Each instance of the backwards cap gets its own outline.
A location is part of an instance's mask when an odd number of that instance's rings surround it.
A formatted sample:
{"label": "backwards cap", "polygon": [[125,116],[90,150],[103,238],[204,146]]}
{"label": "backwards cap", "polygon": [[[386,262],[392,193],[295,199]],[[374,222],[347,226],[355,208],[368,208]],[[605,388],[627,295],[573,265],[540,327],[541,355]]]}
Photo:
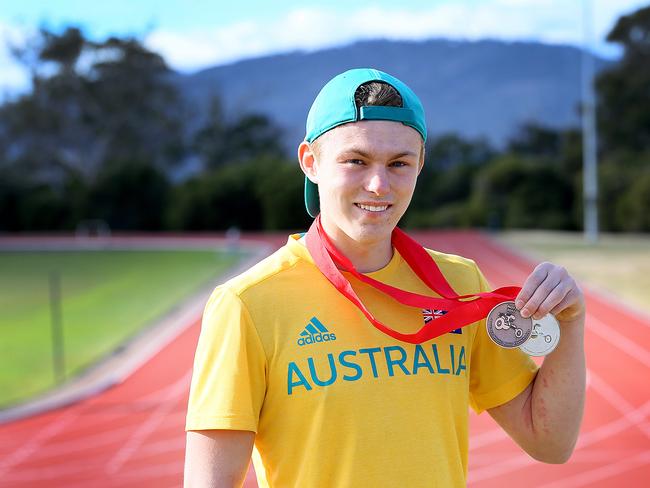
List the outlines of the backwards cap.
{"label": "backwards cap", "polygon": [[[318,94],[311,107],[307,117],[305,141],[310,143],[326,132],[340,125],[363,120],[384,120],[400,122],[417,130],[426,142],[426,126],[423,107],[419,99],[409,87],[398,79],[384,72],[368,68],[361,68],[347,71],[336,76],[325,85]],[[401,96],[403,103],[402,107],[386,106],[364,106],[357,108],[354,95],[359,86],[370,81],[380,81],[391,85]],[[315,218],[318,214],[320,209],[317,185],[305,177],[305,204],[308,214]]]}

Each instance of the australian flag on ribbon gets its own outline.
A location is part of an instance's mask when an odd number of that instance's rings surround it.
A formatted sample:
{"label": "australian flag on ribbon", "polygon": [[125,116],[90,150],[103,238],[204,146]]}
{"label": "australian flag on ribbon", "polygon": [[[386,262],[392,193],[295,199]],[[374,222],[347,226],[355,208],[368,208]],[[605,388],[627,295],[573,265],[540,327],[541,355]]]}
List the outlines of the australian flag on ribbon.
{"label": "australian flag on ribbon", "polygon": [[[422,309],[423,318],[425,325],[436,319],[446,314],[447,312],[446,310],[432,309]],[[462,329],[460,328],[451,331],[451,333],[460,334],[462,333]]]}

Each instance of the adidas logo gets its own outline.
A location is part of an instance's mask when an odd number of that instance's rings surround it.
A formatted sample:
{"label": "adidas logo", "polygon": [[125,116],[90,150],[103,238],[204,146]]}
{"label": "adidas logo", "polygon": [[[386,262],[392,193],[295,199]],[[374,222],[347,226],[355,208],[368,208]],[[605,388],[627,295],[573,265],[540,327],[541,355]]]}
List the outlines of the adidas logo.
{"label": "adidas logo", "polygon": [[336,340],[336,337],[334,333],[330,333],[326,327],[314,316],[310,320],[303,331],[300,334],[300,336],[297,342],[299,346],[302,346],[311,344]]}

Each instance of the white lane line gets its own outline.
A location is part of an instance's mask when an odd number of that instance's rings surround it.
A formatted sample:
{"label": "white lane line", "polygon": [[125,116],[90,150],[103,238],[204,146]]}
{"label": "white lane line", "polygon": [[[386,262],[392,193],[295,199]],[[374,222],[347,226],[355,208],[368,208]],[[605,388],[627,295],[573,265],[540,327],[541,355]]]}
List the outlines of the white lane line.
{"label": "white lane line", "polygon": [[645,436],[650,440],[650,430],[645,423],[648,413],[641,409],[637,409],[634,405],[630,403],[617,391],[597,375],[591,372],[591,385],[593,390],[601,395],[601,397],[615,409],[621,416],[629,421],[631,425],[637,426]]}
{"label": "white lane line", "polygon": [[606,479],[646,465],[650,462],[650,450],[639,453],[636,456],[626,457],[621,460],[591,470],[583,471],[576,475],[543,485],[539,488],[573,488],[588,485],[595,486],[592,484]]}
{"label": "white lane line", "polygon": [[[643,422],[648,413],[647,404],[636,410],[627,404],[631,408],[623,413],[623,417],[582,436],[581,437],[580,448],[592,443],[612,436],[632,426],[637,426],[643,430]],[[599,335],[603,336],[616,347],[626,354],[640,361],[645,365],[650,365],[650,353],[617,331],[606,325],[599,319],[589,315],[587,321],[591,329]],[[491,253],[495,260],[499,262],[498,267],[492,263],[488,269],[503,277],[512,274],[511,278],[520,275],[522,271],[498,255],[490,249],[486,249]],[[507,472],[517,469],[533,461],[525,454],[520,457],[503,463],[500,471]],[[496,431],[485,433],[484,438],[477,443],[476,448],[485,446],[498,441],[499,437]],[[470,479],[474,481],[481,478],[481,472],[484,478],[492,478],[495,474],[490,475],[490,467],[470,472]],[[609,387],[601,380],[598,386],[610,393],[616,391]],[[614,398],[621,399],[620,395],[616,394]],[[607,395],[601,395],[608,401]],[[592,377],[588,381],[592,383]],[[619,405],[613,405],[618,409]]]}
{"label": "white lane line", "polygon": [[[587,449],[574,453],[570,460],[570,464],[575,465],[588,463],[592,464],[596,463],[601,464],[615,460],[635,456],[640,452],[639,449],[622,449],[624,448],[604,449],[593,448]],[[486,450],[485,452],[478,454],[472,456],[473,462],[479,461],[483,465],[494,462],[495,456],[494,451]],[[508,452],[504,451],[502,455]]]}
{"label": "white lane line", "polygon": [[650,413],[650,400],[640,407],[629,412],[616,420],[600,426],[580,436],[576,449],[580,449],[611,437],[637,425],[633,419],[640,417],[646,418]]}
{"label": "white lane line", "polygon": [[186,442],[185,436],[183,432],[179,432],[179,435],[154,442],[150,442],[143,446],[140,452],[140,458],[144,456],[156,455],[169,452],[179,452],[184,455],[184,453]]}
{"label": "white lane line", "polygon": [[[635,342],[603,322],[593,314],[588,312],[586,323],[586,328],[592,330],[606,339],[627,354],[642,362],[646,366],[650,367],[650,352],[641,347]],[[492,271],[496,271],[506,281],[525,277],[526,273],[520,268],[506,259],[488,245],[480,248],[484,254],[488,253],[492,255],[497,264],[491,262],[488,268]],[[637,313],[634,318],[641,324],[645,326],[650,326],[648,322],[643,320]],[[604,306],[608,305],[606,300],[595,294],[595,298]]]}
{"label": "white lane line", "polygon": [[[489,263],[489,268],[498,268],[499,272],[506,279],[503,281],[510,281],[525,278],[529,273],[521,266],[514,264],[491,247],[495,244],[487,240],[487,245],[483,244],[481,245],[480,249],[477,249],[477,258],[481,257],[483,263]],[[530,268],[531,271],[535,267],[536,263],[531,263]],[[498,264],[494,264],[495,260]]]}
{"label": "white lane line", "polygon": [[171,410],[175,409],[177,403],[182,397],[182,395],[188,387],[191,374],[191,369],[185,376],[175,383],[173,388],[169,391],[167,398],[162,401],[158,408],[153,411],[145,422],[130,436],[122,447],[108,462],[105,467],[105,472],[109,474],[115,474],[124,464],[140,447],[145,440],[159,425],[169,414]]}
{"label": "white lane line", "polygon": [[[592,430],[580,436],[576,447],[576,451],[584,448],[599,441],[607,439],[632,427],[638,426],[637,420],[646,418],[650,412],[650,400],[640,407],[629,412],[616,420]],[[521,452],[500,463],[495,463],[494,464],[469,471],[468,481],[477,482],[507,474],[525,466],[538,463],[526,454]],[[611,399],[604,397],[607,402],[611,401]]]}
{"label": "white lane line", "polygon": [[[78,475],[86,473],[101,472],[104,464],[101,453],[94,455],[91,460],[88,455],[80,455],[89,447],[96,448],[105,445],[115,444],[122,445],[126,435],[122,435],[102,440],[95,438],[81,440],[70,444],[59,451],[51,450],[45,456],[39,451],[37,460],[42,461],[52,457],[59,457],[63,454],[79,453],[79,456],[71,459],[68,457],[63,463],[58,462],[56,466],[16,473],[11,473],[6,477],[5,482],[60,480],[71,475]],[[163,440],[145,444],[139,451],[140,457],[175,451],[179,453],[179,458],[183,457],[185,442],[183,432],[179,432],[177,436],[169,436]],[[133,431],[132,427],[122,428],[123,434]]]}
{"label": "white lane line", "polygon": [[[590,387],[594,379],[602,397],[616,408],[623,415],[620,419],[592,431],[582,436],[576,449],[585,447],[599,440],[608,438],[632,426],[639,427],[647,437],[649,431],[645,422],[649,410],[647,403],[636,410],[627,402],[612,388],[599,378],[589,377]],[[650,353],[636,343],[590,314],[587,319],[587,327],[627,355],[641,362],[646,366],[650,366]],[[499,263],[497,273],[504,276],[512,273],[511,278],[519,275],[522,271],[490,250],[486,248]],[[525,455],[502,464],[509,465],[506,472],[516,470],[532,461]],[[495,430],[484,434],[475,447],[481,447],[498,441],[499,437]],[[481,473],[489,479],[490,467],[470,472],[470,480],[475,481],[481,478]],[[616,469],[620,470],[620,467],[625,463],[617,463]],[[570,483],[562,486],[575,486]],[[604,469],[602,473],[611,471]],[[622,409],[623,404],[627,410]]]}
{"label": "white lane line", "polygon": [[503,440],[509,439],[509,437],[502,428],[497,428],[487,431],[485,431],[477,435],[470,436],[469,447],[470,452],[495,443],[499,442]]}
{"label": "white lane line", "polygon": [[[48,486],[61,486],[61,482],[64,481],[66,488],[86,488],[93,484],[86,480],[77,482],[70,480],[61,480],[61,478],[67,475],[75,475],[77,476],[85,474],[97,482],[97,473],[101,473],[101,465],[87,463],[83,466],[78,466],[75,470],[52,468],[46,468],[35,471],[28,471],[12,474],[1,482],[8,483],[7,487],[20,482],[29,483],[42,482],[45,480],[52,480]],[[148,480],[164,476],[182,475],[184,466],[184,462],[181,458],[180,460],[144,468],[124,470],[107,479],[112,482],[105,485],[116,486],[122,486],[121,480]],[[160,486],[157,484],[143,484],[139,486]]]}
{"label": "white lane line", "polygon": [[[58,440],[47,447],[55,448],[77,442],[82,442],[89,436],[93,437],[107,435],[126,429],[134,430],[137,426],[135,416],[140,415],[145,415],[159,406],[166,399],[162,398],[159,401],[150,403],[145,405],[137,403],[125,403],[120,406],[116,405],[114,410],[112,407],[102,408],[93,407],[91,411],[85,409],[83,415],[84,421],[83,425],[80,424],[76,430],[71,427],[70,432],[66,432],[66,437]],[[180,418],[185,415],[185,406],[179,405],[176,411],[169,415]]]}
{"label": "white lane line", "polygon": [[[169,396],[169,392],[174,388],[175,383],[154,391],[144,397],[124,402],[111,402],[99,401],[86,404],[84,408],[84,418],[95,416],[91,425],[84,423],[78,426],[72,426],[66,433],[66,437],[73,438],[76,436],[92,435],[94,437],[103,433],[110,433],[116,431],[115,424],[119,424],[121,418],[128,417],[135,411],[140,411],[156,407]],[[55,443],[48,447],[54,448],[72,442],[87,442],[84,440],[72,440],[64,439]],[[185,407],[179,410],[179,415],[185,415]]]}
{"label": "white lane line", "polygon": [[[69,409],[57,417],[56,420],[48,425],[2,460],[0,462],[0,479],[4,479],[7,474],[12,468],[20,463],[40,449],[43,444],[60,432],[79,415],[79,409]],[[18,438],[16,442],[21,442]]]}
{"label": "white lane line", "polygon": [[586,322],[587,330],[592,331],[620,350],[641,363],[645,366],[650,368],[650,352],[645,349],[632,340],[623,335],[617,330],[609,326],[593,315],[589,314]]}
{"label": "white lane line", "polygon": [[[85,437],[49,445],[45,450],[39,451],[38,460],[46,460],[52,457],[59,457],[64,454],[86,453],[90,446],[93,449],[114,444],[121,445],[122,441],[134,430],[132,426],[118,427],[112,432],[106,432],[96,435],[89,435]],[[67,462],[78,462],[80,458],[72,458]]]}
{"label": "white lane line", "polygon": [[144,468],[123,470],[119,474],[119,480],[128,480],[141,478],[144,479],[155,478],[164,475],[171,475],[182,474],[184,469],[184,460],[180,458],[180,460],[163,464],[158,464]]}
{"label": "white lane line", "polygon": [[508,453],[508,459],[500,463],[494,463],[478,469],[470,470],[468,476],[468,484],[475,483],[496,477],[505,474],[509,473],[530,465],[540,464],[526,454],[522,453],[516,454],[512,453]]}
{"label": "white lane line", "polygon": [[[47,460],[53,457],[59,457],[64,454],[86,453],[89,447],[94,449],[105,446],[110,446],[111,444],[122,445],[124,440],[133,432],[134,426],[126,426],[122,427],[117,427],[111,432],[105,432],[95,435],[88,435],[77,439],[64,441],[56,443],[50,443],[38,452],[38,461]],[[79,461],[79,458],[73,458],[62,462],[66,463],[69,462],[75,463]],[[119,420],[116,420],[116,424],[119,424]],[[60,460],[57,464],[61,464]]]}
{"label": "white lane line", "polygon": [[[105,431],[93,435],[88,426],[86,430],[88,435],[76,439],[51,442],[39,449],[38,456],[38,460],[46,460],[53,457],[59,457],[63,454],[83,453],[88,450],[89,445],[93,448],[108,446],[112,444],[122,445],[126,438],[128,438],[128,434],[132,433],[135,427],[128,425],[114,428],[112,431]],[[185,410],[169,414],[168,418],[174,418],[178,420],[179,425],[183,425],[186,414]],[[120,425],[120,418],[114,420],[115,424]],[[130,414],[125,413],[122,417],[125,417]],[[76,462],[77,458],[70,461]]]}
{"label": "white lane line", "polygon": [[[634,340],[630,339],[617,330],[606,324],[596,316],[587,312],[586,329],[592,330],[625,353],[643,363],[645,366],[650,367],[650,352],[637,344]],[[497,274],[506,281],[527,276],[523,271],[503,257],[488,245],[480,248],[484,254],[491,254],[494,259],[486,269],[492,271],[492,275]],[[606,302],[602,305],[607,306]]]}
{"label": "white lane line", "polygon": [[[50,486],[59,485],[64,482],[66,488],[81,487],[86,488],[90,485],[87,480],[76,483],[65,478],[71,475],[77,477],[85,475],[90,476],[95,480],[102,469],[101,463],[83,462],[73,468],[68,466],[42,468],[10,474],[1,481],[9,486],[20,482],[27,483],[51,483]],[[117,480],[134,479],[148,479],[179,474],[183,474],[184,461],[181,455],[178,460],[162,464],[158,463],[149,467],[141,468],[133,468],[120,471],[109,478],[113,482],[110,486],[120,486]]]}
{"label": "white lane line", "polygon": [[97,461],[91,461],[87,459],[80,458],[79,463],[73,466],[64,466],[41,467],[35,469],[23,470],[7,475],[2,481],[7,483],[24,482],[33,482],[52,483],[47,486],[54,486],[55,483],[62,484],[64,481],[66,488],[68,487],[68,482],[65,478],[70,475],[77,476],[85,474],[94,478],[95,480],[102,469],[102,464]]}
{"label": "white lane line", "polygon": [[[8,483],[25,482],[52,482],[57,481],[61,482],[65,481],[66,488],[70,487],[66,478],[73,476],[88,475],[94,475],[101,472],[104,466],[104,461],[99,454],[92,457],[80,455],[73,460],[75,464],[69,464],[53,463],[49,466],[36,469],[25,470],[18,472],[8,474],[3,481]],[[146,444],[139,450],[139,458],[169,452],[178,452],[178,459],[182,459],[184,454],[185,440],[183,435],[180,432],[179,435],[169,439]],[[123,476],[123,472],[114,474],[116,476]],[[97,446],[93,439],[92,447]],[[41,461],[43,458],[39,456],[38,460]]]}
{"label": "white lane line", "polygon": [[[612,406],[623,415],[615,420],[599,426],[592,430],[581,434],[576,445],[576,451],[584,448],[594,443],[613,436],[631,427],[637,427],[642,430],[646,436],[650,431],[650,423],[645,422],[650,414],[650,400],[638,408],[634,407],[623,400],[623,402],[618,401]],[[470,451],[474,451],[489,446],[510,437],[500,428],[484,432],[474,437],[470,438]],[[605,393],[614,391],[608,387],[608,389],[595,390],[603,399],[611,404],[611,400],[619,393]],[[622,411],[621,405],[630,405],[628,410]],[[474,459],[477,454],[473,454],[471,459]]]}

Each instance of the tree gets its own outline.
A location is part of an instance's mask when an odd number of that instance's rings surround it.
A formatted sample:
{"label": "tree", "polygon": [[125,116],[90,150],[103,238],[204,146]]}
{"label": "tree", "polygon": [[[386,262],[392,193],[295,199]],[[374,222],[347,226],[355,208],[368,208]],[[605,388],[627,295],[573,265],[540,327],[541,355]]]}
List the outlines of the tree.
{"label": "tree", "polygon": [[[429,138],[426,146],[424,167],[420,175],[409,211],[405,218],[405,224],[411,226],[443,226],[447,227],[464,224],[457,222],[452,222],[450,216],[459,214],[458,203],[466,201],[470,194],[474,175],[482,165],[486,164],[493,156],[495,152],[485,140],[467,140],[456,134],[445,134],[434,138]],[[443,208],[452,203],[455,210],[450,212],[447,208]],[[437,215],[440,210],[441,215]]]}
{"label": "tree", "polygon": [[187,181],[175,189],[173,196],[174,205],[169,208],[167,220],[169,228],[183,230],[225,230],[231,227],[236,227],[246,230],[259,230],[263,228],[262,215],[262,207],[255,194],[255,181],[258,176],[252,162],[231,164],[207,171],[200,175]]}
{"label": "tree", "polygon": [[650,7],[645,7],[629,15],[621,17],[608,35],[606,40],[620,45],[624,52],[621,61],[598,76],[596,82],[598,101],[598,118],[599,132],[604,150],[609,152],[623,150],[641,152],[650,150],[650,66]]}
{"label": "tree", "polygon": [[628,191],[622,197],[619,201],[617,206],[618,220],[623,230],[635,232],[650,232],[650,201],[650,171],[646,171],[642,174],[637,176]]}
{"label": "tree", "polygon": [[171,72],[161,56],[145,48],[138,40],[131,38],[123,39],[112,37],[103,42],[92,44],[95,59],[85,76],[87,90],[86,99],[88,106],[86,122],[95,129],[96,138],[103,142],[105,160],[117,162],[133,159],[140,161],[149,161],[161,170],[175,164],[183,154],[182,127],[184,108],[178,92],[168,79]]}
{"label": "tree", "polygon": [[562,152],[562,133],[555,129],[539,125],[533,122],[528,122],[520,127],[518,132],[508,143],[507,151],[513,153],[525,156],[531,156],[552,157],[556,158],[560,156]]}
{"label": "tree", "polygon": [[483,139],[471,140],[465,139],[456,134],[444,134],[433,138],[429,138],[426,144],[426,163],[424,169],[427,172],[437,172],[442,169],[446,169],[461,163],[473,165],[480,165],[490,160],[495,153],[494,149]]}
{"label": "tree", "polygon": [[196,134],[194,141],[194,148],[201,156],[207,168],[217,168],[235,162],[245,162],[261,157],[282,157],[281,134],[278,128],[272,124],[268,118],[262,115],[254,114],[246,114],[234,121],[228,121],[223,112],[220,100],[215,96],[211,102],[207,122]]}
{"label": "tree", "polygon": [[65,77],[70,78],[74,77],[76,70],[77,63],[81,54],[87,46],[87,42],[79,28],[75,27],[69,27],[60,36],[44,29],[40,29],[42,46],[37,54],[39,59],[46,62],[52,62],[59,70],[59,74]]}
{"label": "tree", "polygon": [[111,229],[126,230],[158,230],[162,228],[164,212],[168,205],[169,191],[169,184],[164,174],[158,169],[146,162],[141,163],[136,160],[131,160],[127,162],[117,163],[104,167],[91,187],[88,195],[84,218],[91,219],[100,219],[106,221]]}
{"label": "tree", "polygon": [[566,180],[558,167],[543,160],[527,160],[515,155],[504,155],[485,166],[475,180],[469,208],[473,225],[478,225],[499,228],[575,229],[575,223],[569,210],[573,207],[574,193],[572,183]]}
{"label": "tree", "polygon": [[143,47],[138,40],[111,38],[101,42],[87,40],[79,28],[70,27],[60,34],[43,29],[23,46],[14,47],[13,52],[32,74],[32,88],[30,92],[0,107],[0,158],[5,166],[18,166],[21,172],[40,182],[62,186],[67,178],[75,176],[91,183],[105,164],[123,162],[127,160],[148,161],[161,169],[178,160],[182,150],[180,114],[182,110],[179,96],[168,79],[170,71],[161,57]]}
{"label": "tree", "polygon": [[263,221],[262,226],[264,230],[307,229],[311,221],[303,206],[304,176],[297,163],[274,157],[263,157],[256,161],[255,195],[261,204]]}
{"label": "tree", "polygon": [[[600,178],[599,191],[599,220],[603,231],[618,232],[629,230],[637,225],[632,221],[639,221],[636,217],[626,216],[623,209],[633,209],[636,216],[646,202],[643,198],[638,199],[635,205],[630,205],[631,195],[638,197],[638,191],[632,192],[633,188],[644,172],[636,156],[628,154],[615,154],[604,156],[599,165],[599,174]],[[646,207],[647,214],[650,207]],[[623,201],[629,202],[623,205]]]}
{"label": "tree", "polygon": [[21,47],[13,47],[14,54],[32,73],[32,88],[31,92],[3,105],[0,109],[0,157],[6,166],[14,165],[23,175],[29,175],[33,182],[62,185],[65,179],[72,173],[84,174],[100,164],[94,154],[95,149],[89,142],[92,138],[92,130],[83,123],[84,102],[82,97],[83,83],[76,70],[79,58],[87,45],[78,28],[68,28],[63,34],[57,35],[42,29],[37,36]]}

